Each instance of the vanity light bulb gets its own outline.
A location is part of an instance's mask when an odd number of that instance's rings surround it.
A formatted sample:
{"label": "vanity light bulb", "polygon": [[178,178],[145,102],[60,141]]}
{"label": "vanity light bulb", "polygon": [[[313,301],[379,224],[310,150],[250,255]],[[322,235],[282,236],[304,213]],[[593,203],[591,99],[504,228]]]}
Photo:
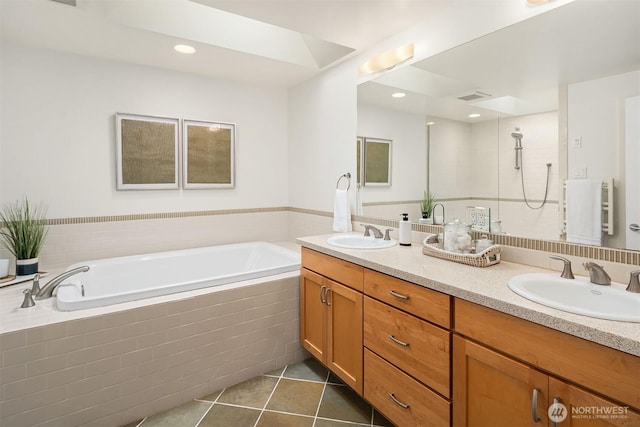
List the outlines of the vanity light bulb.
{"label": "vanity light bulb", "polygon": [[191,54],[195,53],[196,49],[193,47],[188,45],[180,44],[179,44],[174,46],[174,50],[175,50],[180,53],[187,54]]}

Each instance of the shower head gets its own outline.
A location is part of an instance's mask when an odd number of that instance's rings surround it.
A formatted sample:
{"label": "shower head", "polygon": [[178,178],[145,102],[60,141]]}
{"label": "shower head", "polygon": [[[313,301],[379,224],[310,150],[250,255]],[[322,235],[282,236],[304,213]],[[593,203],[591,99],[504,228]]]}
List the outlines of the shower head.
{"label": "shower head", "polygon": [[524,135],[520,132],[520,128],[518,127],[516,127],[514,132],[511,133],[511,135],[514,139],[519,140],[521,140],[523,136]]}

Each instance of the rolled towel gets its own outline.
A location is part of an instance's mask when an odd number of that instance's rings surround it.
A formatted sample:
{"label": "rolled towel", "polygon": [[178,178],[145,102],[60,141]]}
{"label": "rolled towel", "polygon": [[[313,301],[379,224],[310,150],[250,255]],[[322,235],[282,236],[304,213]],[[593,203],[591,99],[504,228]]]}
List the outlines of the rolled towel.
{"label": "rolled towel", "polygon": [[352,231],[352,227],[350,210],[348,194],[347,190],[336,189],[334,208],[334,212],[333,231],[340,232],[348,232]]}

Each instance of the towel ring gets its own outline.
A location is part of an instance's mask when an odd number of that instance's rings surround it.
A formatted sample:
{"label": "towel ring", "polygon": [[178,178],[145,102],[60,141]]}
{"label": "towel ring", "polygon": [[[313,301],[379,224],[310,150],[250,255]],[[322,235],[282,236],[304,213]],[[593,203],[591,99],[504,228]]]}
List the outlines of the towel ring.
{"label": "towel ring", "polygon": [[348,191],[350,188],[350,182],[351,174],[348,172],[340,176],[336,184],[336,189],[339,189],[339,185],[341,180],[344,178],[346,178],[348,184],[346,190]]}

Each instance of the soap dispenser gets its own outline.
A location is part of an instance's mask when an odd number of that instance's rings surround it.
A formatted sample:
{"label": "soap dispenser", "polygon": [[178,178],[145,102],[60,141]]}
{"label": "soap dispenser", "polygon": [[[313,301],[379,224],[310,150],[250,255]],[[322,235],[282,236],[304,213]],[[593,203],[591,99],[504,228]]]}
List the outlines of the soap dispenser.
{"label": "soap dispenser", "polygon": [[402,213],[402,219],[399,224],[399,244],[403,246],[411,246],[412,237],[411,234],[411,224],[408,218],[408,213]]}

